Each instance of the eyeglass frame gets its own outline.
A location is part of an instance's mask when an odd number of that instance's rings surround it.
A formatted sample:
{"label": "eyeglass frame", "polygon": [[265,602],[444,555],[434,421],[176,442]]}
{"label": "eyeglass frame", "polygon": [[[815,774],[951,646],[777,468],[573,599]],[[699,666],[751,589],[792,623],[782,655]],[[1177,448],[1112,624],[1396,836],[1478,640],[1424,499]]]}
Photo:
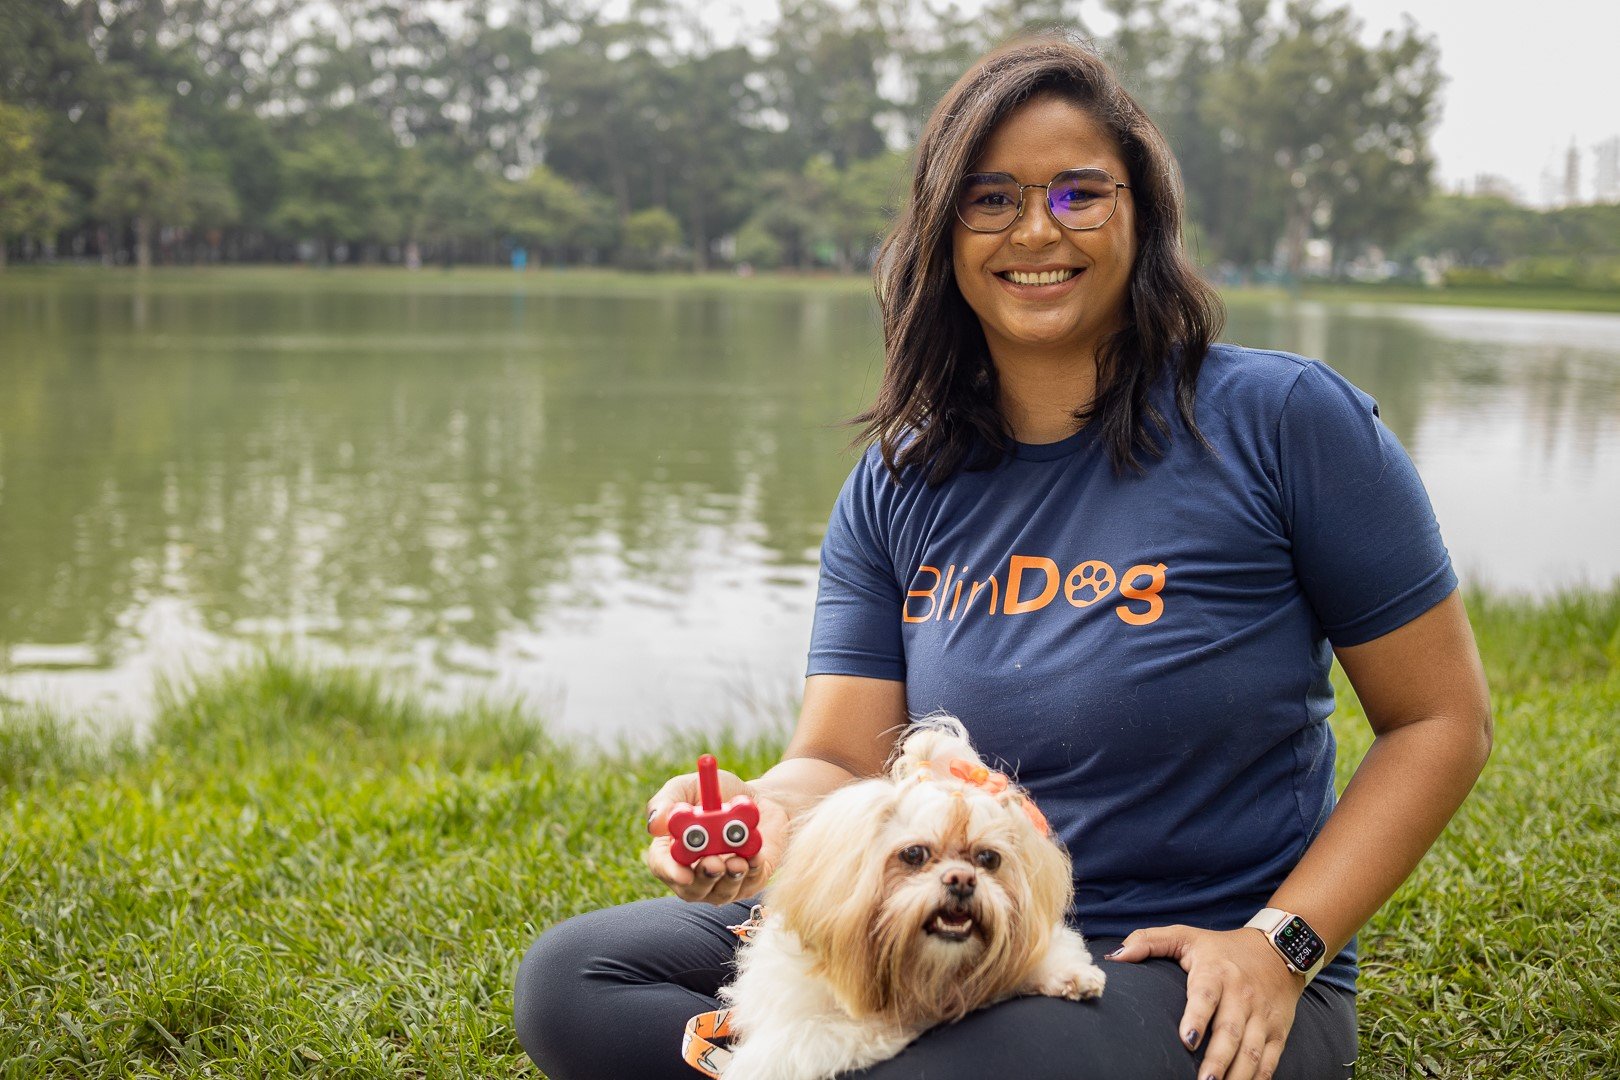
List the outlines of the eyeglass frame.
{"label": "eyeglass frame", "polygon": [[[1019,184],[1015,177],[1003,172],[971,173],[965,174],[958,182],[958,193],[953,199],[953,211],[963,226],[978,234],[991,235],[1006,231],[1021,218],[1025,207],[1025,194],[1029,188],[1044,188],[1047,194],[1043,201],[1054,222],[1070,231],[1092,231],[1105,227],[1117,211],[1119,189],[1131,190],[1130,185],[1116,181],[1108,170],[1098,167],[1080,167],[1061,170],[1044,184]],[[1108,216],[1100,223],[1090,226],[1069,226],[1059,217],[1057,211],[1050,205],[1050,189],[1065,173],[1098,172],[1114,183],[1114,200]],[[1006,224],[996,229],[979,229],[969,225],[962,215],[959,201],[961,185],[970,177],[1005,177],[1008,182],[1019,188],[1019,200],[1017,212]]]}

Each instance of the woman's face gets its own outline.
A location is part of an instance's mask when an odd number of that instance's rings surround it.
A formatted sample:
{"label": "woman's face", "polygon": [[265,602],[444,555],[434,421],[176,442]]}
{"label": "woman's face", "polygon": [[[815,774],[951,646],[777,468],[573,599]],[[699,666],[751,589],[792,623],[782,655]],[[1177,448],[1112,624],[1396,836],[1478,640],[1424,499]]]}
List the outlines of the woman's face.
{"label": "woman's face", "polygon": [[[1001,359],[1037,352],[1091,357],[1104,338],[1122,325],[1136,252],[1134,204],[1130,190],[1120,190],[1114,214],[1102,227],[1087,231],[1068,230],[1053,218],[1040,187],[1026,190],[1023,212],[1013,224],[999,233],[975,233],[956,219],[952,236],[953,263],[958,289],[979,318],[993,357]],[[1013,111],[993,131],[970,172],[1006,172],[1022,184],[1044,184],[1066,169],[1101,167],[1121,183],[1133,183],[1113,138],[1088,112],[1060,97],[1048,95],[1033,98]],[[1044,271],[1078,269],[1067,281],[1048,285],[1016,284],[1007,277],[1008,271]]]}

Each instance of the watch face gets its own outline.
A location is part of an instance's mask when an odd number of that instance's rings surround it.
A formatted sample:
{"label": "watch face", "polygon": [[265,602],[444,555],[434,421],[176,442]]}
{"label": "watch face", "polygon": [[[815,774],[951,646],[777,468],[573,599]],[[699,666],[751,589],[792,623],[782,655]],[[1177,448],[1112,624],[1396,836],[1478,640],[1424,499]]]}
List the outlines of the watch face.
{"label": "watch face", "polygon": [[1300,917],[1294,916],[1273,934],[1273,941],[1293,966],[1301,972],[1307,972],[1324,954],[1325,946],[1320,937]]}

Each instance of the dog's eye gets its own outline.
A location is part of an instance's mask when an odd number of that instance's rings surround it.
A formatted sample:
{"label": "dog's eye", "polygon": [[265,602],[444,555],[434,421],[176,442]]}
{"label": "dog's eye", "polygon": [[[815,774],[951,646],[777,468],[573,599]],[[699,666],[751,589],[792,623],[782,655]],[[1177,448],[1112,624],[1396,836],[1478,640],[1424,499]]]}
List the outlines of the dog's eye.
{"label": "dog's eye", "polygon": [[927,862],[929,855],[928,847],[921,845],[912,845],[903,849],[898,853],[901,860],[911,866],[920,866]]}
{"label": "dog's eye", "polygon": [[976,864],[987,871],[995,871],[1001,863],[1001,855],[994,850],[986,849],[979,852],[975,857]]}

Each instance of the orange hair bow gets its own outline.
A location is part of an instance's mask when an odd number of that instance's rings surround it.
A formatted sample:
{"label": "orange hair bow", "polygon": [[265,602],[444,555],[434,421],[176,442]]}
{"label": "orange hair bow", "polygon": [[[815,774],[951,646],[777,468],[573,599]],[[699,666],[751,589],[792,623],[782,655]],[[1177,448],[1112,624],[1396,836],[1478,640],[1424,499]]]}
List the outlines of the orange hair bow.
{"label": "orange hair bow", "polygon": [[989,769],[985,766],[962,759],[953,759],[949,765],[949,770],[952,775],[972,786],[978,787],[993,795],[1006,790],[1009,785],[1008,779],[1003,773]]}
{"label": "orange hair bow", "polygon": [[[1010,785],[1006,775],[982,765],[962,759],[953,759],[949,765],[950,774],[971,786],[977,787],[993,795],[1006,791]],[[1047,837],[1050,833],[1050,826],[1043,814],[1028,796],[1014,790],[1013,796],[1026,816],[1041,835]]]}

